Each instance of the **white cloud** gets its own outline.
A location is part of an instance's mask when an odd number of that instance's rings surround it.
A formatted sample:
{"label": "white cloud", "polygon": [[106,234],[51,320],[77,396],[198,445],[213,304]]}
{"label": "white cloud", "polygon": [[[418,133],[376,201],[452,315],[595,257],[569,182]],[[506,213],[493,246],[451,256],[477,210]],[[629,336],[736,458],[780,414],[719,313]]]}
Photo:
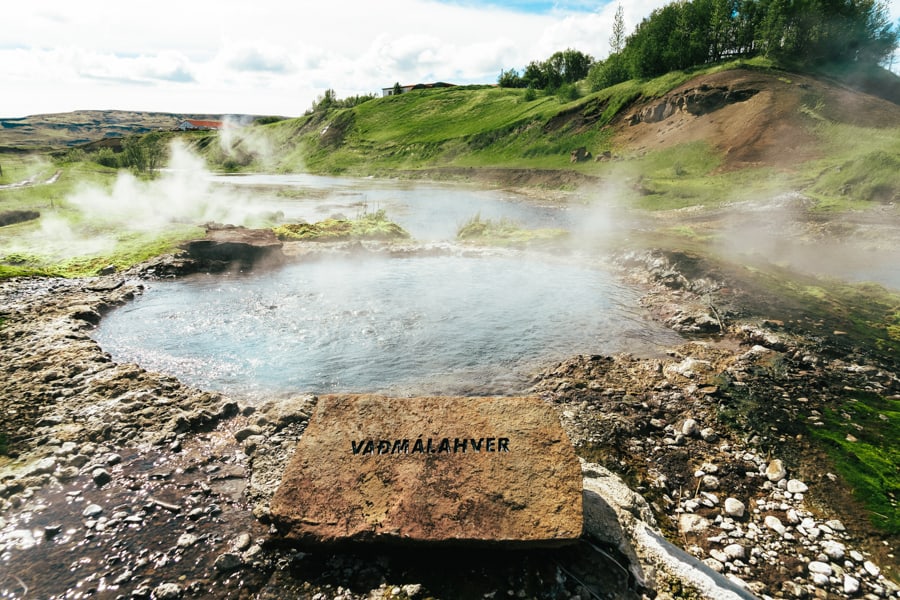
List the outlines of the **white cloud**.
{"label": "white cloud", "polygon": [[[570,46],[600,58],[606,54],[615,5],[607,4],[594,13],[568,13],[569,3],[547,14],[528,14],[490,6],[456,5],[428,0],[386,0],[382,2],[351,2],[285,3],[274,0],[227,0],[213,1],[139,0],[113,6],[107,0],[43,0],[39,2],[15,2],[4,8],[4,22],[17,24],[4,30],[0,48],[0,77],[6,90],[0,96],[0,117],[93,108],[106,108],[203,113],[301,114],[325,88],[334,88],[339,96],[379,92],[383,86],[427,80],[494,83],[501,69],[520,68]],[[666,0],[641,0],[624,4],[628,28]]]}

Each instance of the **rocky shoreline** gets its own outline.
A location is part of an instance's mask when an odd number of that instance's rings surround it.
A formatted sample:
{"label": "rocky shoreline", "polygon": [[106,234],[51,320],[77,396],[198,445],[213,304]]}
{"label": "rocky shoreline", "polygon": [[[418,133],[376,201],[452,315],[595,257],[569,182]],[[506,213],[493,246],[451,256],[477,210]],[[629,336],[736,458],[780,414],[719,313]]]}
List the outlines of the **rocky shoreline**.
{"label": "rocky shoreline", "polygon": [[[181,275],[198,267],[191,259],[163,257],[124,273],[83,280],[15,279],[0,282],[0,366],[4,381],[0,425],[10,459],[0,463],[0,583],[6,597],[210,598],[639,597],[711,596],[654,559],[637,552],[644,580],[615,568],[629,552],[608,539],[594,562],[579,571],[579,557],[553,552],[513,552],[503,556],[480,549],[463,558],[437,550],[429,556],[399,550],[375,554],[367,550],[302,552],[271,539],[266,508],[316,399],[307,395],[253,407],[183,385],[171,377],[112,361],[89,335],[104,313],[139,294],[145,278]],[[574,357],[535,376],[533,392],[554,405],[579,455],[588,461],[586,481],[596,481],[606,465],[640,494],[627,502],[647,504],[639,522],[653,522],[687,552],[743,589],[760,597],[897,599],[895,539],[877,535],[838,477],[808,462],[812,450],[787,427],[791,420],[820,418],[822,399],[844,388],[873,389],[887,396],[900,394],[898,373],[863,356],[839,357],[773,321],[743,319],[725,283],[705,272],[699,277],[670,255],[649,252],[620,257],[621,272],[646,287],[646,308],[679,332],[713,335],[672,349],[666,359],[640,359],[627,355]],[[738,400],[750,389],[760,395],[768,422],[785,422],[783,431],[760,431]],[[435,562],[453,566],[444,574],[435,574]],[[610,580],[591,580],[601,570]]]}

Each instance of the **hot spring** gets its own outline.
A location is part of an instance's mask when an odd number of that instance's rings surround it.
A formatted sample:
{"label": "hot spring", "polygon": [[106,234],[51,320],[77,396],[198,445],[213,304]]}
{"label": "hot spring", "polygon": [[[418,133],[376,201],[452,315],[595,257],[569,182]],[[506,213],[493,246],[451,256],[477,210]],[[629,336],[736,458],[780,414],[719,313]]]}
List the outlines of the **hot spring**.
{"label": "hot spring", "polygon": [[[222,275],[203,275],[150,283],[142,296],[104,318],[94,337],[116,360],[171,374],[192,385],[250,399],[308,392],[377,392],[407,395],[436,394],[516,394],[526,391],[535,372],[558,360],[577,354],[596,354],[626,351],[651,355],[681,338],[646,318],[639,306],[637,290],[624,286],[595,260],[568,255],[495,251],[472,252],[449,245],[439,255],[414,253],[398,258],[370,255],[297,261],[272,270]],[[496,194],[445,188],[402,188],[398,186],[366,191],[366,197],[380,196],[377,203],[418,239],[448,238],[459,224],[475,212],[495,218],[512,218],[529,227],[559,226],[579,217],[560,207],[537,207]],[[284,214],[325,212],[340,204],[351,206],[356,193],[342,188],[339,196],[281,203]]]}

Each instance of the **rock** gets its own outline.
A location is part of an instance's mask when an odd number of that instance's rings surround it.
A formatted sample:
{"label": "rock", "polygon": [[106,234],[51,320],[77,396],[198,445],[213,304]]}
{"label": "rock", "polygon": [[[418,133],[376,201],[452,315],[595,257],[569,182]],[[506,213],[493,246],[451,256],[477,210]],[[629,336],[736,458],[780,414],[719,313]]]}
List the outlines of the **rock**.
{"label": "rock", "polygon": [[251,426],[241,429],[234,433],[235,439],[239,442],[243,442],[248,438],[252,436],[257,436],[263,433],[261,428],[257,426]]}
{"label": "rock", "polygon": [[57,460],[52,457],[47,457],[38,461],[33,467],[26,471],[26,476],[34,476],[53,473],[57,465]]}
{"label": "rock", "polygon": [[689,418],[683,422],[681,429],[682,434],[686,436],[693,437],[699,436],[700,432],[700,428],[696,420]]}
{"label": "rock", "polygon": [[860,582],[855,578],[845,573],[843,577],[843,589],[844,593],[851,596],[856,594],[860,588]]}
{"label": "rock", "polygon": [[708,428],[703,428],[700,432],[701,439],[709,443],[715,443],[718,439],[718,435],[713,428],[706,427]]}
{"label": "rock", "polygon": [[780,535],[784,535],[786,528],[778,518],[772,515],[767,515],[764,520],[764,525],[768,528]]}
{"label": "rock", "polygon": [[712,475],[704,475],[701,480],[701,486],[706,490],[714,490],[718,489],[720,484],[719,480],[716,476]]}
{"label": "rock", "polygon": [[152,592],[152,598],[155,600],[176,600],[181,597],[182,591],[181,587],[175,583],[162,583],[154,588]]}
{"label": "rock", "polygon": [[218,556],[215,561],[213,566],[217,571],[222,572],[232,571],[240,566],[243,561],[240,554],[232,552],[227,552]]}
{"label": "rock", "polygon": [[176,546],[180,548],[187,548],[195,544],[199,539],[197,535],[190,533],[184,533],[177,539]]}
{"label": "rock", "polygon": [[575,149],[570,152],[570,163],[576,163],[588,161],[592,159],[592,153],[587,150],[585,146],[582,146]]}
{"label": "rock", "polygon": [[315,396],[307,395],[302,395],[286,399],[267,402],[261,405],[257,411],[257,426],[273,425],[277,431],[290,424],[308,421],[317,400]]}
{"label": "rock", "polygon": [[743,502],[734,498],[730,497],[725,499],[724,509],[726,515],[736,518],[740,518],[744,516],[745,510],[745,506]]}
{"label": "rock", "polygon": [[828,564],[823,562],[817,561],[811,561],[808,565],[808,569],[810,573],[817,574],[821,574],[827,577],[831,575],[833,571],[832,567]]}
{"label": "rock", "polygon": [[845,546],[837,541],[829,540],[825,540],[821,545],[823,551],[828,557],[830,559],[837,562],[843,560],[845,553]]}
{"label": "rock", "polygon": [[412,599],[418,596],[422,593],[422,584],[408,584],[401,587],[401,592],[407,596],[408,598]]}
{"label": "rock", "polygon": [[725,555],[731,560],[742,559],[745,557],[745,549],[742,545],[734,543],[736,544],[730,544],[725,547],[724,550]]}
{"label": "rock", "polygon": [[102,487],[111,481],[112,478],[110,474],[106,469],[101,468],[97,468],[92,471],[92,478],[94,482],[98,487]]}
{"label": "rock", "polygon": [[787,482],[787,491],[793,494],[800,493],[806,493],[808,490],[808,486],[800,480],[792,479]]}
{"label": "rock", "polygon": [[682,514],[679,518],[679,528],[682,533],[696,533],[704,531],[710,527],[710,521],[707,519],[701,516],[693,514]]}
{"label": "rock", "polygon": [[103,512],[103,508],[96,504],[90,504],[82,511],[82,516],[86,518],[91,519],[98,517]]}
{"label": "rock", "polygon": [[282,536],[301,542],[333,542],[341,540],[422,542],[491,541],[523,546],[558,545],[579,539],[583,528],[581,468],[553,408],[538,398],[391,398],[374,395],[336,395],[321,397],[271,502],[271,518]]}
{"label": "rock", "polygon": [[773,482],[777,482],[785,478],[787,474],[787,472],[783,465],[782,461],[779,459],[773,459],[767,466],[765,473],[768,480]]}
{"label": "rock", "polygon": [[831,529],[831,530],[841,532],[845,531],[845,527],[841,521],[836,519],[826,521],[825,525]]}
{"label": "rock", "polygon": [[880,568],[870,561],[866,560],[863,564],[863,567],[867,573],[873,577],[877,577],[881,574]]}
{"label": "rock", "polygon": [[203,263],[238,263],[246,267],[257,265],[267,266],[284,261],[283,246],[271,229],[249,229],[241,227],[208,230],[206,239],[188,241],[180,245],[190,257]]}

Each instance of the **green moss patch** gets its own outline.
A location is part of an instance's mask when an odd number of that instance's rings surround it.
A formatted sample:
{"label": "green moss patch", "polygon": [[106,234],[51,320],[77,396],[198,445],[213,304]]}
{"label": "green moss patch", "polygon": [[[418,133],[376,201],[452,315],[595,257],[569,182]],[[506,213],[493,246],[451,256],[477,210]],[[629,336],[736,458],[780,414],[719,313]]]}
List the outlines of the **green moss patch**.
{"label": "green moss patch", "polygon": [[483,219],[477,214],[461,226],[457,232],[457,240],[494,245],[506,246],[525,245],[542,242],[558,241],[565,238],[569,235],[567,231],[562,229],[525,229],[514,221],[503,219],[499,220]]}
{"label": "green moss patch", "polygon": [[276,235],[281,241],[325,241],[356,240],[387,240],[406,239],[410,237],[409,233],[388,218],[385,211],[381,209],[373,213],[366,213],[354,220],[338,219],[331,218],[311,224],[306,223],[287,224],[272,228]]}

